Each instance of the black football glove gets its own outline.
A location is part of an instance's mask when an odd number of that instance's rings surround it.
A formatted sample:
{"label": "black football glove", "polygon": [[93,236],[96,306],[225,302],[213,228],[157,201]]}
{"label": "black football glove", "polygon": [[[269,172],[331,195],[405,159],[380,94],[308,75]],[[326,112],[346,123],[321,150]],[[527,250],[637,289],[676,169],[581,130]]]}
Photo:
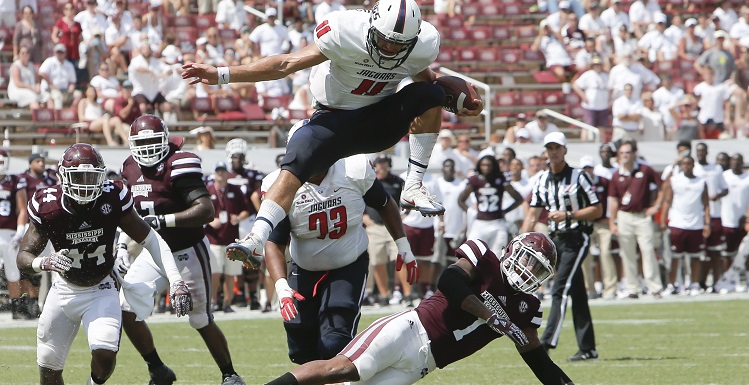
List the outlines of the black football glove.
{"label": "black football glove", "polygon": [[146,215],[143,219],[150,227],[157,231],[158,231],[167,227],[166,224],[164,215]]}

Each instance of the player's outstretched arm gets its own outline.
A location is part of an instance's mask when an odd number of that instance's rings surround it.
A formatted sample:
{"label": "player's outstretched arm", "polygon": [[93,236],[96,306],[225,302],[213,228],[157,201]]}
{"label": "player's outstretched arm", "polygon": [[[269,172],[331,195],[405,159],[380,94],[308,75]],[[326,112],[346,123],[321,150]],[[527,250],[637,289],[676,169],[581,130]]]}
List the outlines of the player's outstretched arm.
{"label": "player's outstretched arm", "polygon": [[34,222],[30,222],[29,227],[24,236],[19,247],[19,251],[17,257],[17,265],[20,271],[30,274],[36,274],[37,272],[33,267],[34,261],[37,256],[42,253],[48,242],[48,237],[40,232]]}
{"label": "player's outstretched arm", "polygon": [[539,339],[535,328],[527,328],[522,330],[528,339],[530,344],[523,346],[515,346],[523,359],[543,385],[575,385],[572,381],[561,368],[560,368],[552,361],[543,347]]}
{"label": "player's outstretched arm", "polygon": [[311,44],[294,53],[269,56],[248,64],[236,66],[217,68],[206,64],[190,63],[183,65],[182,79],[190,79],[190,84],[204,83],[209,85],[245,82],[254,82],[281,79],[297,71],[323,63],[328,59],[315,44]]}

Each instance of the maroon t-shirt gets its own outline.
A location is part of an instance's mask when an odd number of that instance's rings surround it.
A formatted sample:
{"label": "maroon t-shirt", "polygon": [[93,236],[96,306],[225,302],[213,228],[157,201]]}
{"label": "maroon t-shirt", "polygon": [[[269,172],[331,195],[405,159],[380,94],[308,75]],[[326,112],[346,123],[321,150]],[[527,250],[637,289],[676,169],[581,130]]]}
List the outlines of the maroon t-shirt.
{"label": "maroon t-shirt", "polygon": [[[122,118],[123,123],[132,124],[136,119],[142,115],[138,103],[134,103],[129,115],[123,119]],[[128,100],[121,96],[114,99],[114,113],[118,116],[120,116],[120,111],[125,108],[128,104]]]}
{"label": "maroon t-shirt", "polygon": [[210,243],[214,245],[228,245],[234,242],[239,236],[239,225],[230,224],[229,216],[236,215],[243,211],[248,210],[247,202],[240,186],[228,184],[224,190],[217,190],[215,183],[210,183],[207,187],[215,212],[215,218],[221,218],[221,212],[226,212],[226,222],[222,224],[218,230],[210,226],[205,226],[205,233],[208,238]]}
{"label": "maroon t-shirt", "polygon": [[105,181],[101,197],[83,208],[78,206],[63,195],[62,187],[58,185],[37,190],[28,205],[29,220],[34,223],[39,233],[49,238],[55,251],[68,249],[73,262],[70,270],[61,275],[66,281],[79,286],[90,286],[96,284],[112,272],[114,261],[113,247],[117,228],[123,218],[129,214],[133,205],[132,197],[121,181]]}
{"label": "maroon t-shirt", "polygon": [[66,48],[66,58],[73,60],[80,60],[79,49],[79,44],[81,40],[82,32],[82,27],[77,21],[69,25],[61,18],[56,21],[57,22],[53,25],[59,29],[59,37],[60,41]]}
{"label": "maroon t-shirt", "polygon": [[15,230],[17,226],[18,209],[17,204],[17,192],[26,188],[25,181],[21,179],[18,175],[6,175],[0,182],[0,229],[10,229]]}
{"label": "maroon t-shirt", "polygon": [[483,220],[493,220],[503,218],[502,205],[502,198],[504,194],[506,181],[503,174],[500,173],[498,177],[493,179],[486,179],[482,174],[473,174],[468,179],[468,184],[472,186],[474,195],[477,201],[477,215],[476,219]]}
{"label": "maroon t-shirt", "polygon": [[[180,191],[175,188],[174,181],[180,178],[196,178],[202,183],[201,159],[196,155],[189,152],[179,151],[174,144],[170,144],[170,151],[166,158],[153,167],[141,167],[130,155],[124,162],[121,174],[131,191],[135,204],[135,208],[140,216],[170,214],[183,211],[190,207],[193,202],[185,202]],[[163,228],[157,232],[165,240],[173,252],[191,247],[200,242],[204,236],[203,226],[193,227]]]}
{"label": "maroon t-shirt", "polygon": [[617,199],[619,206],[619,210],[634,213],[640,213],[652,206],[651,192],[650,185],[654,184],[660,188],[662,182],[660,176],[650,167],[646,165],[637,164],[631,174],[623,175],[621,167],[615,171],[609,184],[609,192],[608,196]]}
{"label": "maroon t-shirt", "polygon": [[[422,301],[415,310],[429,338],[436,365],[441,368],[471,355],[502,335],[494,331],[481,320],[461,309],[459,304],[449,304],[443,293],[439,290],[431,297]],[[515,291],[506,281],[500,269],[500,262],[498,258],[483,241],[467,240],[456,252],[456,257],[465,258],[473,264],[477,272],[470,286],[473,293],[492,311],[509,319],[520,328],[539,328],[542,320],[542,312],[539,301],[535,296]]]}

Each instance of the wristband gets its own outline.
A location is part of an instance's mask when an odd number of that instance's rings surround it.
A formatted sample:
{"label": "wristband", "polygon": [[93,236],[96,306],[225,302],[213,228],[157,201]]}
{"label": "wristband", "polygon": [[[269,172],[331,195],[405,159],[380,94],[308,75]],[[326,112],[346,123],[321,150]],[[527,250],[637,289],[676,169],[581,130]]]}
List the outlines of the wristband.
{"label": "wristband", "polygon": [[165,215],[164,216],[164,220],[166,227],[176,227],[176,218],[174,214],[167,214]]}
{"label": "wristband", "polygon": [[118,249],[122,249],[127,250],[127,244],[125,243],[118,243],[117,246]]}
{"label": "wristband", "polygon": [[17,227],[16,232],[20,234],[24,234],[27,228],[28,224],[18,224]]}
{"label": "wristband", "polygon": [[218,85],[230,84],[230,72],[229,67],[225,66],[223,67],[219,67],[217,68],[218,76]]}
{"label": "wristband", "polygon": [[567,211],[566,214],[566,219],[568,220],[572,220],[574,215],[572,211]]}
{"label": "wristband", "polygon": [[42,257],[35,257],[32,262],[32,267],[34,271],[38,273],[42,271],[41,267]]}

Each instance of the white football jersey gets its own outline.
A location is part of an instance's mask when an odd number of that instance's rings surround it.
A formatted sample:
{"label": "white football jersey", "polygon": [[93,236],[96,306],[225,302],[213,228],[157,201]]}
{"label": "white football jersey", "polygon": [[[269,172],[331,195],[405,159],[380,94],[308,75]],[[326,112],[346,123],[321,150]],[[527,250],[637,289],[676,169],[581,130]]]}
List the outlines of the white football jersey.
{"label": "white football jersey", "polygon": [[704,225],[704,206],[702,200],[702,195],[706,187],[705,179],[701,177],[687,178],[683,172],[672,176],[670,180],[673,193],[672,206],[668,213],[669,225],[671,227],[687,230],[701,230]]}
{"label": "white football jersey", "polygon": [[368,36],[370,12],[357,10],[330,12],[325,20],[316,27],[314,34],[314,40],[320,50],[329,60],[317,66],[310,79],[311,91],[315,100],[325,106],[337,109],[351,110],[376,103],[385,97],[394,94],[399,83],[403,79],[417,74],[426,69],[436,58],[439,52],[440,36],[435,27],[426,21],[422,21],[418,41],[404,64],[391,70],[382,69],[375,64],[368,53],[366,40]]}
{"label": "white football jersey", "polygon": [[[368,239],[362,223],[365,204],[363,197],[372,186],[377,176],[366,155],[355,155],[340,160],[330,167],[326,176],[319,185],[307,182],[297,191],[290,211],[288,215],[291,226],[291,240],[290,253],[295,262],[305,270],[322,271],[340,268],[354,262],[367,249]],[[264,178],[261,189],[264,194],[278,177],[280,170],[276,170]]]}

